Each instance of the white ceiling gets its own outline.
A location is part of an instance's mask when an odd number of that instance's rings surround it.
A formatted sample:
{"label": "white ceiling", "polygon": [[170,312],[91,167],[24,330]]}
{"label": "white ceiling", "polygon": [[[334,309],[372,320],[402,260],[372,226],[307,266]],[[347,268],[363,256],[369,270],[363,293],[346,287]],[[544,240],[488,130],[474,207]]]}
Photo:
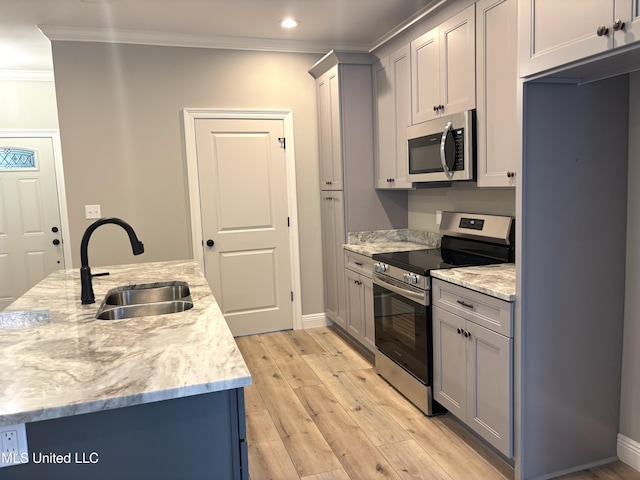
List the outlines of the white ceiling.
{"label": "white ceiling", "polygon": [[[49,39],[60,40],[111,41],[157,45],[173,45],[325,53],[332,49],[368,51],[396,31],[447,0],[0,0],[0,71],[52,72],[52,64]],[[288,15],[300,21],[301,25],[293,30],[282,29],[278,22]]]}

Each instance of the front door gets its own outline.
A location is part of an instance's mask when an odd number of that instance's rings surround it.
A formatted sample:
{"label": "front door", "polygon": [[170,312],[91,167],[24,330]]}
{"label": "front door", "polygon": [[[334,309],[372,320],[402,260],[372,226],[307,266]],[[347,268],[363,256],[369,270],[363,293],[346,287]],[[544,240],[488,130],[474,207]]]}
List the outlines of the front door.
{"label": "front door", "polygon": [[15,138],[1,137],[0,142],[0,311],[53,271],[64,267],[61,227],[54,159],[53,138]]}
{"label": "front door", "polygon": [[195,119],[195,131],[202,221],[205,276],[234,336],[245,335],[293,328],[293,317],[285,155],[282,140],[284,127],[282,120],[262,119]]}

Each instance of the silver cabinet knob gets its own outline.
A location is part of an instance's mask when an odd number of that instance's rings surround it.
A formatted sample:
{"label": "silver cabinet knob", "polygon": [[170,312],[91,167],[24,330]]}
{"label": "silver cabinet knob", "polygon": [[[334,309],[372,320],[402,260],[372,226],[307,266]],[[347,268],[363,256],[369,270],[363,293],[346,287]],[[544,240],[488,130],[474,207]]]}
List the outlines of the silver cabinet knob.
{"label": "silver cabinet knob", "polygon": [[597,29],[596,34],[597,32],[597,36],[603,36],[608,34],[608,28],[604,25],[600,25]]}
{"label": "silver cabinet knob", "polygon": [[622,20],[618,19],[616,19],[613,25],[613,30],[616,31],[623,30],[625,26],[625,24]]}
{"label": "silver cabinet knob", "polygon": [[514,172],[508,171],[507,173],[507,177],[512,178],[516,176],[516,173]]}

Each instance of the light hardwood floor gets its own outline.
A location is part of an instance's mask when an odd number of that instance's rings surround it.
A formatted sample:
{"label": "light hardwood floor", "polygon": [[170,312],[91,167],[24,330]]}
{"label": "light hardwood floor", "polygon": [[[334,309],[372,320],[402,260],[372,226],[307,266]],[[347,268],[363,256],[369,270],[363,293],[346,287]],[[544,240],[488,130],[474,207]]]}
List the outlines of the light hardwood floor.
{"label": "light hardwood floor", "polygon": [[[494,456],[450,415],[429,418],[424,415],[376,374],[371,363],[330,327],[305,330],[280,332],[236,338],[238,345],[252,374],[253,384],[245,388],[250,480],[370,480],[374,479],[485,480],[508,480],[513,478],[513,472],[505,463]],[[565,480],[640,480],[640,473],[619,462],[561,478]]]}

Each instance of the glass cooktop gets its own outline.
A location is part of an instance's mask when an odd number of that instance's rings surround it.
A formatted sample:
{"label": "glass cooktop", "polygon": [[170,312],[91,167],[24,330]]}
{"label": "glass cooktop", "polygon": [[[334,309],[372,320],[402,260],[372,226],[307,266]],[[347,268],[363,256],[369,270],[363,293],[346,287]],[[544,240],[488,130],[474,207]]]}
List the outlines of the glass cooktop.
{"label": "glass cooktop", "polygon": [[373,259],[380,262],[415,273],[426,276],[430,270],[439,269],[452,268],[457,266],[444,261],[440,249],[427,249],[423,250],[418,250],[376,254],[373,255]]}

